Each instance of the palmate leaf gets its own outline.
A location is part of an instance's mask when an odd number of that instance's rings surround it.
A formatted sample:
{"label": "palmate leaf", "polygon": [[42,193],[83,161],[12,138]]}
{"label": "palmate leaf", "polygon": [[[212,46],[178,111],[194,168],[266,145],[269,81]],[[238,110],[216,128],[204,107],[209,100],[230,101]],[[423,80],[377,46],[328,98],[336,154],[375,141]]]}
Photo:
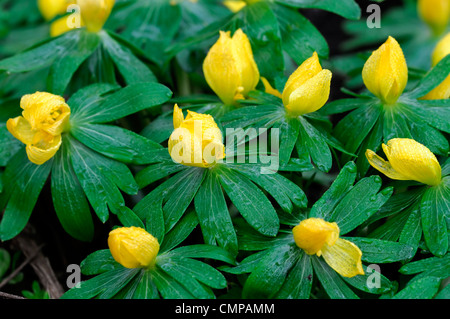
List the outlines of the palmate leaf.
{"label": "palmate leaf", "polygon": [[[202,245],[183,246],[175,249],[187,237],[198,222],[192,223],[195,214],[187,214],[175,227],[175,228],[159,240],[161,247],[157,257],[155,266],[147,269],[129,269],[125,268],[114,260],[109,249],[99,250],[91,254],[81,262],[82,273],[94,277],[82,282],[79,287],[75,287],[66,292],[61,298],[66,299],[88,299],[92,298],[109,299],[114,298],[131,299],[156,299],[161,297],[171,299],[214,298],[213,289],[224,289],[227,283],[225,277],[217,270],[211,266],[197,259],[204,258],[234,264],[234,258],[228,252],[216,246]],[[158,227],[149,226],[153,229]]]}
{"label": "palmate leaf", "polygon": [[337,3],[331,0],[276,0],[276,2],[297,8],[311,8],[320,9],[332,12],[342,16],[342,17],[355,20],[359,19],[361,14],[361,10],[358,4],[353,0],[347,0],[341,1]]}

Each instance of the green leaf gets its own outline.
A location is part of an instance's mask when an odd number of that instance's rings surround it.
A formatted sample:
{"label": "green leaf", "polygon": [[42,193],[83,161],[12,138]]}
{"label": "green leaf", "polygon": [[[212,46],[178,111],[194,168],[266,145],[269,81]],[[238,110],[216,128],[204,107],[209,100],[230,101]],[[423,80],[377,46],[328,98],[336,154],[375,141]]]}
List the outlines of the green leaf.
{"label": "green leaf", "polygon": [[78,36],[66,51],[52,63],[47,81],[49,92],[59,95],[62,95],[65,91],[74,73],[79,67],[94,51],[98,47],[100,39],[96,33],[88,32],[83,30],[83,31],[74,33]]}
{"label": "green leaf", "polygon": [[372,99],[349,98],[343,98],[345,99],[340,99],[332,101],[326,104],[320,109],[319,108],[318,113],[325,115],[331,115],[339,113],[344,113],[356,109],[365,105],[369,103],[373,103]]}
{"label": "green leaf", "polygon": [[173,93],[166,87],[158,83],[137,83],[128,86],[113,93],[102,99],[97,103],[92,103],[83,107],[83,112],[77,115],[77,124],[88,123],[104,123],[113,121],[124,117],[142,110],[157,106],[167,102]]}
{"label": "green leaf", "polygon": [[159,295],[158,290],[152,279],[152,275],[151,275],[150,271],[144,271],[137,286],[132,298],[135,299],[159,299]]}
{"label": "green leaf", "polygon": [[406,93],[406,96],[412,98],[419,98],[425,95],[434,88],[438,85],[447,77],[450,72],[450,58],[448,55],[445,57],[425,75],[414,89]]}
{"label": "green leaf", "polygon": [[384,111],[383,126],[383,140],[386,144],[391,138],[406,138],[413,139],[408,125],[409,119],[401,112],[394,109],[389,109]]}
{"label": "green leaf", "polygon": [[205,258],[217,260],[225,262],[231,264],[235,264],[234,256],[227,251],[222,248],[216,246],[201,244],[193,244],[195,245],[184,246],[173,249],[166,253],[166,255],[171,256],[176,256],[192,258]]}
{"label": "green leaf", "polygon": [[440,285],[441,279],[436,277],[425,277],[421,278],[414,280],[414,279],[410,282],[408,284],[405,288],[392,297],[392,299],[432,299],[433,297],[438,291]]}
{"label": "green leaf", "polygon": [[329,267],[323,259],[316,256],[312,256],[311,258],[314,271],[317,275],[320,282],[328,295],[332,299],[360,299],[345,283],[340,276],[333,269]]}
{"label": "green leaf", "polygon": [[337,2],[333,0],[275,0],[276,2],[297,8],[312,8],[324,10],[332,12],[337,14],[347,19],[351,19],[356,20],[360,18],[361,14],[361,10],[358,4],[353,0],[342,0]]}
{"label": "green leaf", "polygon": [[371,263],[390,263],[394,262],[403,261],[413,257],[415,250],[410,246],[404,243],[390,241],[372,238],[352,237],[341,237],[353,243],[361,249],[362,253],[362,260]]}
{"label": "green leaf", "polygon": [[281,36],[277,19],[270,7],[268,3],[262,2],[257,2],[246,6],[235,15],[231,29],[236,30],[241,27],[244,33],[248,36],[251,44],[254,57],[261,75],[270,78],[279,73],[281,74],[284,70],[284,61],[282,51],[282,47]]}
{"label": "green leaf", "polygon": [[346,282],[352,286],[362,291],[373,294],[383,294],[388,292],[392,290],[394,285],[391,281],[375,269],[371,267],[373,265],[369,265],[366,269],[364,275],[358,275],[350,278],[342,277],[344,280]]}
{"label": "green leaf", "polygon": [[104,155],[122,162],[135,164],[139,165],[152,163],[160,159],[159,154],[163,148],[158,144],[146,138],[135,133],[120,127],[110,125],[94,124],[87,124],[85,125],[71,128],[71,133],[74,137],[87,146]]}
{"label": "green leaf", "polygon": [[373,101],[372,103],[363,105],[344,117],[336,126],[334,130],[335,136],[338,140],[342,142],[345,149],[350,152],[355,153],[363,141],[375,125],[380,116],[382,110],[379,102]]}
{"label": "green leaf", "polygon": [[198,220],[196,215],[194,211],[190,211],[182,218],[180,220],[169,232],[165,235],[164,240],[161,244],[160,248],[160,252],[168,251],[172,249],[184,241],[192,232],[198,224]]}
{"label": "green leaf", "polygon": [[353,188],[353,184],[356,178],[356,167],[354,162],[348,162],[341,170],[339,174],[328,190],[324,193],[320,199],[313,205],[309,214],[309,217],[321,218],[325,220],[329,220],[333,211],[336,206],[349,191]]}
{"label": "green leaf", "polygon": [[427,246],[434,255],[439,256],[443,256],[448,251],[448,234],[447,225],[445,219],[445,212],[448,212],[450,208],[450,178],[448,177],[442,181],[440,185],[427,189],[421,199],[420,208],[422,219],[421,218],[424,236]]}
{"label": "green leaf", "polygon": [[103,156],[87,148],[72,138],[67,138],[64,142],[70,145],[69,152],[71,156],[72,165],[76,175],[88,199],[97,215],[103,223],[109,218],[108,206],[113,213],[117,213],[120,208],[125,206],[124,200],[119,188],[129,194],[137,194],[138,188],[131,173],[126,165]]}
{"label": "green leaf", "polygon": [[[197,261],[187,258],[173,258],[166,260],[165,258],[163,262],[158,262],[158,266],[166,273],[173,278],[178,282],[196,298],[201,299],[209,299],[214,298],[214,296],[211,291],[211,290],[205,287],[196,280],[196,276],[199,270],[192,267],[199,267],[199,265],[194,262],[197,262],[207,266],[207,265]],[[204,271],[206,269],[201,269]]]}
{"label": "green leaf", "polygon": [[0,281],[1,281],[3,277],[8,270],[10,266],[11,262],[11,257],[7,250],[0,248]]}
{"label": "green leaf", "polygon": [[83,190],[72,167],[68,143],[66,143],[67,139],[63,138],[63,142],[60,150],[54,157],[54,162],[51,177],[51,190],[54,207],[59,220],[65,231],[73,237],[79,240],[86,241],[91,241],[94,233],[94,226],[89,205]]}
{"label": "green leaf", "polygon": [[285,280],[283,285],[280,289],[275,296],[278,299],[309,299],[312,287],[313,269],[311,263],[311,257],[302,251],[300,251],[298,260],[291,268],[288,275]]}
{"label": "green leaf", "polygon": [[434,277],[438,277],[444,279],[450,276],[450,254],[447,254],[443,257],[434,257],[423,259],[417,261],[411,262],[401,267],[399,270],[400,274],[411,275],[421,273],[414,278],[426,277],[430,276]]}
{"label": "green leaf", "polygon": [[123,268],[120,264],[114,260],[109,249],[102,249],[90,254],[80,263],[81,271],[84,275],[96,275],[110,271],[119,268]]}
{"label": "green leaf", "polygon": [[418,248],[422,236],[421,215],[419,208],[417,204],[412,210],[402,230],[399,238],[399,242],[404,243],[412,247],[413,247],[413,255]]}
{"label": "green leaf", "polygon": [[281,287],[283,284],[288,272],[297,261],[300,255],[300,249],[295,245],[283,245],[269,251],[265,257],[260,262],[247,279],[243,289],[243,298],[248,299],[272,298]]}
{"label": "green leaf", "polygon": [[195,207],[204,239],[206,244],[214,245],[218,244],[234,255],[237,255],[238,249],[238,244],[236,234],[220,183],[219,177],[212,171],[207,173],[205,179],[199,189],[194,199]]}
{"label": "green leaf", "polygon": [[277,234],[279,227],[279,220],[274,208],[262,191],[248,179],[238,172],[226,167],[226,165],[216,165],[215,168],[219,170],[217,173],[220,178],[220,182],[230,199],[247,222],[256,230],[262,234],[269,236],[274,236]]}
{"label": "green leaf", "polygon": [[296,10],[293,10],[284,6],[278,5],[272,5],[271,7],[277,19],[280,29],[283,49],[291,56],[298,65],[302,63],[308,58],[312,56],[314,52],[317,52],[320,57],[328,57],[329,51],[328,45],[325,39],[313,24]]}
{"label": "green leaf", "polygon": [[27,224],[40,193],[49,175],[53,161],[52,159],[41,165],[36,165],[29,161],[24,148],[17,152],[15,156],[11,158],[2,177],[5,185],[5,189],[0,195],[0,209],[5,208],[0,225],[0,239],[4,241],[11,239],[20,233]]}
{"label": "green leaf", "polygon": [[11,135],[7,129],[5,123],[0,123],[0,145],[3,145],[2,146],[0,150],[0,166],[6,166],[10,158],[21,148],[23,144],[18,140]]}
{"label": "green leaf", "polygon": [[4,70],[12,73],[25,72],[44,68],[50,66],[59,57],[66,53],[71,46],[79,39],[82,30],[73,30],[73,31],[64,33],[64,34],[56,38],[47,39],[22,52],[0,61],[0,70]]}
{"label": "green leaf", "polygon": [[280,131],[279,134],[280,139],[279,154],[279,160],[281,165],[287,163],[291,157],[292,152],[294,148],[300,132],[300,123],[297,118],[293,118],[283,117],[278,127]]}
{"label": "green leaf", "polygon": [[300,133],[299,138],[297,141],[297,149],[307,153],[311,156],[312,160],[319,170],[324,172],[328,172],[331,168],[332,164],[332,159],[331,152],[327,143],[318,130],[311,124],[307,120],[300,116]]}
{"label": "green leaf", "polygon": [[255,251],[269,249],[277,246],[281,246],[287,244],[293,243],[294,239],[293,238],[292,232],[286,233],[280,233],[275,237],[271,237],[265,236],[261,234],[240,220],[235,220],[238,235],[239,249],[245,251]]}
{"label": "green leaf", "polygon": [[61,296],[61,299],[90,299],[95,297],[107,299],[112,297],[141,271],[140,269],[130,269],[122,267],[105,272],[86,281],[81,281],[79,287],[75,286],[66,292]]}
{"label": "green leaf", "polygon": [[379,192],[382,182],[380,176],[371,176],[361,180],[345,195],[336,207],[330,219],[338,224],[340,229],[340,233],[344,234],[352,230],[364,222],[372,215],[377,212],[380,208],[389,198],[392,194],[394,188],[390,187],[386,188]]}
{"label": "green leaf", "polygon": [[156,78],[150,69],[140,60],[134,55],[130,49],[123,44],[118,42],[114,39],[115,35],[110,31],[102,31],[100,34],[102,44],[111,57],[125,81],[128,85],[143,82],[156,82]]}
{"label": "green leaf", "polygon": [[185,288],[173,278],[167,274],[160,268],[157,268],[151,272],[152,278],[154,283],[158,289],[162,297],[166,299],[194,299],[195,297],[189,292],[189,288]]}
{"label": "green leaf", "polygon": [[154,164],[147,167],[138,172],[135,177],[136,181],[140,188],[146,187],[152,183],[170,175],[186,168],[187,167],[172,161],[163,161],[165,162]]}

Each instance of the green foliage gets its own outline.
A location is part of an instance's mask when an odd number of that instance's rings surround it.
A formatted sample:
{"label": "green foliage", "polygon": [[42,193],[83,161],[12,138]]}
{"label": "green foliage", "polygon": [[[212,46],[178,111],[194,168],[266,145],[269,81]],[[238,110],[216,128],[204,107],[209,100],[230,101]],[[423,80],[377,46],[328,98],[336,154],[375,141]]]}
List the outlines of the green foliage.
{"label": "green foliage", "polygon": [[[382,28],[369,29],[362,14],[366,8],[356,0],[271,0],[251,1],[234,13],[220,0],[118,0],[102,30],[94,33],[82,27],[51,38],[48,30],[60,14],[45,22],[34,0],[5,1],[0,6],[0,242],[14,240],[35,217],[50,226],[50,214],[55,213],[60,228],[54,231],[64,248],[66,235],[92,250],[80,263],[83,280],[76,286],[65,291],[62,299],[213,299],[217,298],[278,299],[448,299],[450,220],[450,103],[448,98],[433,101],[421,98],[449,79],[450,61],[448,54],[431,68],[431,53],[438,41],[418,15],[415,1],[406,1],[398,7],[383,1],[374,1],[382,7]],[[326,104],[317,111],[292,117],[279,97],[269,91],[261,81],[243,98],[237,93],[234,105],[226,105],[216,96],[202,69],[207,52],[219,38],[219,30],[233,33],[240,28],[247,35],[258,71],[279,92],[283,92],[289,76],[316,51],[324,69],[332,70],[331,94]],[[57,154],[40,166],[30,162],[26,146],[12,135],[6,121],[21,115],[21,96],[43,91],[62,96],[70,108],[70,121]],[[209,167],[184,165],[174,161],[169,153],[175,124],[174,103],[185,111],[211,115],[224,138],[225,158]],[[440,184],[431,186],[412,180],[393,180],[372,168],[366,156],[367,149],[382,155],[382,145],[394,138],[414,139],[435,154],[443,172]],[[293,228],[310,217],[338,225],[339,237],[359,247],[364,274],[348,277],[340,275],[320,253],[309,255],[294,239]],[[390,36],[397,38],[408,64],[408,85],[395,104],[384,103],[365,89],[361,74],[365,61]],[[157,239],[160,248],[153,266],[127,269],[111,254],[106,233],[118,227],[141,227]],[[0,281],[16,268],[17,256],[0,247]],[[21,293],[28,299],[50,298],[35,279]],[[421,158],[404,157],[403,164],[419,175],[423,171],[414,166]],[[6,287],[25,280],[21,272]],[[240,46],[236,55],[241,58],[249,53]],[[344,38],[330,38],[330,29]],[[72,260],[70,248],[62,260]],[[238,75],[242,83],[246,78],[245,71]],[[310,98],[314,93],[297,91]],[[267,145],[257,144],[267,137]]]}

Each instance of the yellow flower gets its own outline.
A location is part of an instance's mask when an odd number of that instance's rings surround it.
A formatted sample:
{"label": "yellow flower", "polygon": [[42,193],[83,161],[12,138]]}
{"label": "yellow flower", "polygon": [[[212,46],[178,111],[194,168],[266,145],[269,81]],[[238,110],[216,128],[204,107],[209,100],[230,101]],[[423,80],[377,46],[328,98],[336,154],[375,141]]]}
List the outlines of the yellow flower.
{"label": "yellow flower", "polygon": [[91,32],[96,32],[100,31],[108,18],[112,10],[116,0],[77,0],[77,3],[80,7],[80,11],[82,19],[86,25],[86,29]]}
{"label": "yellow flower", "polygon": [[[50,37],[54,37],[58,36],[75,28],[82,27],[84,26],[83,19],[82,21],[80,13],[74,13],[67,16],[62,17],[54,21],[50,26]],[[78,21],[78,26],[76,21]]]}
{"label": "yellow flower", "polygon": [[435,34],[441,34],[446,28],[448,24],[450,16],[450,0],[418,0],[417,6],[419,15],[424,22],[429,25]]}
{"label": "yellow flower", "polygon": [[376,169],[391,179],[402,180],[414,180],[432,186],[440,185],[441,179],[441,167],[436,157],[428,148],[412,139],[402,138],[395,138],[388,141],[387,145],[382,144],[383,151],[386,155],[388,162],[383,159],[374,152],[370,150],[366,150],[366,156],[370,164]]}
{"label": "yellow flower", "polygon": [[7,121],[7,128],[12,135],[26,145],[26,149],[29,160],[34,163],[39,165],[44,163],[55,155],[61,144],[61,134],[67,130],[70,114],[70,109],[62,97],[44,92],[37,92],[30,95],[24,95],[20,102],[20,106],[23,110],[22,115]]}
{"label": "yellow flower", "polygon": [[49,21],[56,17],[56,16],[65,14],[68,6],[72,4],[75,4],[76,0],[38,0],[38,7],[41,14],[45,19],[45,20]]}
{"label": "yellow flower", "polygon": [[239,28],[231,38],[229,32],[220,31],[220,36],[217,42],[210,49],[203,63],[203,70],[207,83],[222,101],[227,105],[234,104],[235,100],[240,99],[244,99],[250,91],[254,90],[259,81],[260,75],[256,64],[254,60],[250,43],[244,32]]}
{"label": "yellow flower", "polygon": [[228,9],[234,13],[238,12],[239,11],[248,4],[256,3],[257,2],[262,1],[260,0],[224,0],[223,3]]}
{"label": "yellow flower", "polygon": [[211,115],[201,114],[194,112],[188,111],[188,116],[184,118],[182,111],[176,104],[174,108],[173,118],[174,130],[171,135],[168,142],[168,148],[170,155],[174,161],[187,166],[206,167],[212,166],[219,160],[223,159],[225,156],[221,132]]}
{"label": "yellow flower", "polygon": [[[448,99],[450,96],[450,74],[441,83],[428,93],[420,99],[430,100],[441,99]],[[432,66],[434,67],[442,59],[450,53],[450,33],[446,33],[448,34],[442,38],[438,43],[433,51],[432,56]]]}
{"label": "yellow flower", "polygon": [[299,66],[295,72],[291,74],[286,83],[282,95],[282,100],[288,115],[297,116],[314,112],[321,108],[325,104],[329,97],[332,73],[328,70],[321,67],[317,53],[315,51],[312,56],[306,60]]}
{"label": "yellow flower", "polygon": [[157,239],[145,230],[143,228],[133,227],[121,227],[109,232],[108,243],[109,248],[114,259],[123,266],[127,268],[147,268],[152,267],[155,263],[160,246]]}
{"label": "yellow flower", "polygon": [[276,89],[273,88],[269,82],[265,77],[261,77],[261,81],[262,81],[265,88],[265,92],[269,94],[271,94],[277,97],[282,98],[282,94]]}
{"label": "yellow flower", "polygon": [[316,254],[319,258],[321,255],[329,266],[342,276],[347,277],[353,277],[359,274],[363,275],[364,273],[361,260],[362,252],[356,245],[349,241],[339,238],[339,226],[335,223],[327,222],[319,218],[310,218],[300,222],[293,230],[294,240],[297,246],[304,250],[308,255],[312,255]]}
{"label": "yellow flower", "polygon": [[386,42],[373,52],[365,64],[362,73],[363,80],[368,90],[387,104],[392,104],[396,102],[398,98],[402,93],[407,83],[408,77],[408,68],[401,48],[397,41],[392,37],[390,35]]}

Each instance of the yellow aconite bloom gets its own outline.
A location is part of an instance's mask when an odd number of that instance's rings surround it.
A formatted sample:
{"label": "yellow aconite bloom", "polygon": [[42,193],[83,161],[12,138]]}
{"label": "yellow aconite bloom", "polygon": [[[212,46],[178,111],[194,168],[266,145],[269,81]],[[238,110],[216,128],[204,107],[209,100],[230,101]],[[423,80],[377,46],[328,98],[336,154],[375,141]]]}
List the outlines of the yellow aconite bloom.
{"label": "yellow aconite bloom", "polygon": [[174,108],[173,118],[174,130],[171,135],[168,142],[168,148],[170,155],[174,161],[187,166],[205,167],[209,167],[225,157],[224,148],[221,132],[211,115],[204,114],[188,111],[188,115],[184,118],[182,111],[176,104]]}
{"label": "yellow aconite bloom", "polygon": [[91,32],[96,32],[100,31],[108,18],[112,10],[116,0],[77,0],[77,3],[80,7],[80,11],[82,19],[86,25],[86,29]]}
{"label": "yellow aconite bloom", "polygon": [[349,241],[339,238],[339,226],[335,223],[327,222],[319,218],[310,218],[300,222],[293,230],[294,240],[297,246],[304,250],[309,255],[313,255],[322,256],[328,265],[341,275],[345,277],[353,277],[359,274],[363,275],[364,273],[361,260],[362,252],[356,245]]}
{"label": "yellow aconite bloom", "polygon": [[34,163],[39,165],[44,163],[55,155],[61,144],[61,134],[67,129],[70,115],[70,109],[63,97],[44,92],[37,92],[33,94],[23,96],[20,102],[20,106],[23,110],[22,115],[7,121],[7,128],[12,135],[26,145],[26,150],[29,160]]}
{"label": "yellow aconite bloom", "polygon": [[114,259],[123,266],[127,268],[147,268],[153,266],[155,263],[160,246],[157,239],[145,230],[143,228],[133,227],[123,227],[115,229],[109,233],[108,244],[110,251]]}
{"label": "yellow aconite bloom", "polygon": [[236,99],[244,99],[250,91],[254,90],[260,79],[260,75],[256,64],[254,60],[250,43],[248,38],[242,30],[238,29],[231,38],[230,31],[226,32],[220,31],[220,36],[217,42],[210,49],[203,63],[203,71],[207,82],[210,87],[225,104],[232,105]]}
{"label": "yellow aconite bloom", "polygon": [[239,11],[248,4],[256,3],[257,2],[262,1],[260,0],[227,0],[223,1],[223,3],[230,11],[234,12],[234,13]]}
{"label": "yellow aconite bloom", "polygon": [[[436,87],[420,99],[430,100],[441,99],[448,99],[450,96],[450,75],[448,75],[445,80]],[[433,51],[432,56],[432,66],[434,67],[442,59],[450,53],[450,33],[446,33],[448,34],[442,38],[438,43]]]}
{"label": "yellow aconite bloom", "polygon": [[41,14],[47,21],[51,20],[56,17],[56,16],[65,14],[68,6],[72,4],[75,4],[76,0],[38,0],[38,7]]}
{"label": "yellow aconite bloom", "polygon": [[[66,16],[60,18],[54,21],[50,26],[50,36],[54,37],[58,36],[75,28],[84,26],[80,13],[73,13],[73,14]],[[78,21],[79,25],[77,26],[76,21]]]}
{"label": "yellow aconite bloom", "polygon": [[429,25],[435,34],[441,34],[446,28],[448,24],[450,16],[450,0],[418,0],[417,6],[419,15],[424,22]]}
{"label": "yellow aconite bloom", "polygon": [[282,100],[286,110],[291,116],[297,116],[317,111],[319,109],[325,104],[329,97],[332,73],[328,70],[321,67],[317,53],[315,51],[312,56],[306,60],[299,66],[295,72],[291,74],[286,83],[282,95]]}
{"label": "yellow aconite bloom", "polygon": [[274,95],[277,97],[279,97],[281,99],[282,97],[281,92],[276,89],[273,88],[270,84],[265,77],[261,77],[261,80],[264,85],[264,89],[266,92],[266,93]]}
{"label": "yellow aconite bloom", "polygon": [[408,81],[408,68],[401,48],[397,41],[392,37],[390,35],[386,42],[373,52],[365,64],[362,72],[362,76],[364,83],[368,90],[387,104],[392,104],[396,102],[398,98],[402,93]]}
{"label": "yellow aconite bloom", "polygon": [[388,141],[387,145],[382,144],[383,150],[388,160],[387,162],[371,150],[366,150],[366,156],[370,164],[376,169],[391,179],[402,180],[414,180],[432,186],[440,185],[441,179],[441,167],[436,157],[428,148],[412,139],[402,138],[395,138]]}

